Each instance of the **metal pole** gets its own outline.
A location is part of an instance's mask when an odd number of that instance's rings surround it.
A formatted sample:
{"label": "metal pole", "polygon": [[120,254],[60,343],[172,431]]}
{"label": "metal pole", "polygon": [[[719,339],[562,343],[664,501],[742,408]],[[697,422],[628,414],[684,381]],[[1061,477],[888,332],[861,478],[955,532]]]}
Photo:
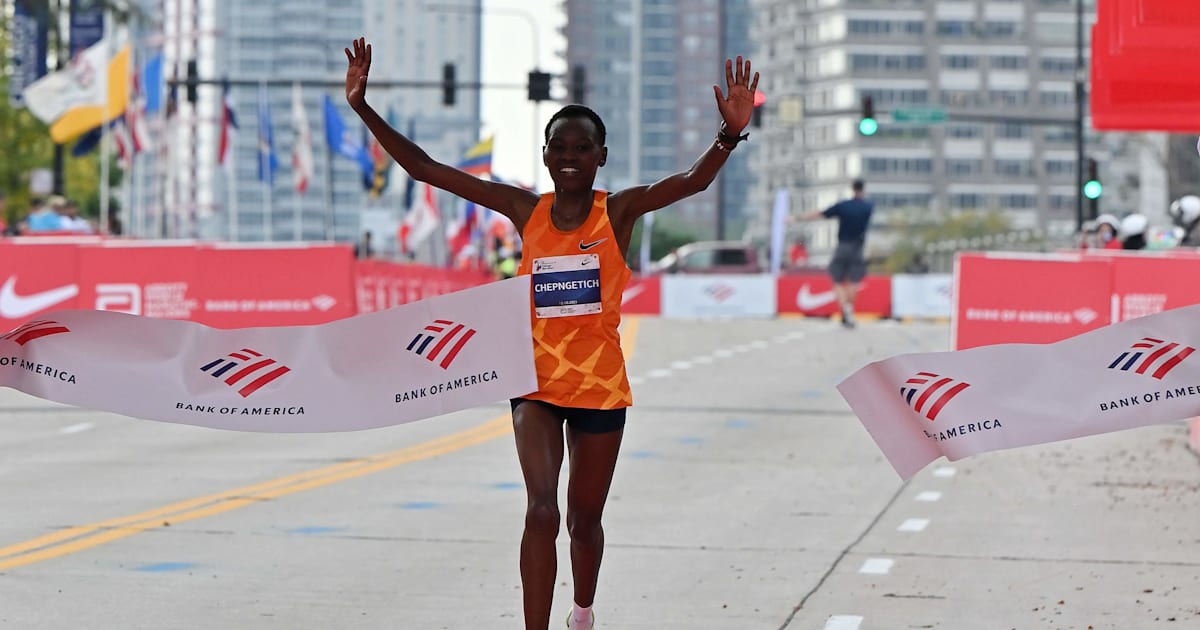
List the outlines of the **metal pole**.
{"label": "metal pole", "polygon": [[1084,128],[1083,122],[1084,114],[1084,102],[1085,94],[1084,89],[1085,71],[1083,51],[1084,39],[1084,9],[1083,0],[1076,0],[1077,17],[1076,34],[1075,102],[1076,100],[1075,126],[1077,163],[1076,168],[1077,181],[1076,192],[1077,202],[1076,206],[1077,232],[1082,232],[1084,220],[1084,199],[1083,195],[1085,151]]}

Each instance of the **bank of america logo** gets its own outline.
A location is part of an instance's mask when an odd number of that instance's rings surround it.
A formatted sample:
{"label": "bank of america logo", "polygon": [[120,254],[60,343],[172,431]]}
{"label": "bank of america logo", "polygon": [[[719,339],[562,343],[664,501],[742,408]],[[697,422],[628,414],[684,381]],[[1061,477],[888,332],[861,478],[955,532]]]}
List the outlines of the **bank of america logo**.
{"label": "bank of america logo", "polygon": [[0,339],[13,341],[23,346],[28,342],[41,337],[62,333],[70,332],[66,326],[57,322],[48,320],[29,321],[0,337]]}
{"label": "bank of america logo", "polygon": [[714,299],[718,303],[723,302],[731,297],[736,293],[736,289],[732,285],[724,283],[717,283],[709,285],[704,288],[704,292]]}
{"label": "bank of america logo", "polygon": [[448,320],[439,319],[426,326],[421,332],[416,335],[406,349],[434,362],[444,369],[448,368],[465,345],[475,335],[476,330],[459,323]]}
{"label": "bank of america logo", "polygon": [[1144,337],[1122,353],[1107,368],[1128,371],[1132,370],[1139,374],[1148,374],[1154,378],[1161,379],[1196,350],[1192,347],[1151,337]]}
{"label": "bank of america logo", "polygon": [[238,387],[238,392],[242,397],[246,397],[290,371],[288,367],[251,349],[244,348],[204,365],[200,369],[216,378],[224,378],[224,382],[231,387]]}
{"label": "bank of america logo", "polygon": [[929,372],[919,372],[914,376],[908,379],[900,388],[901,395],[910,407],[931,421],[935,420],[942,409],[957,395],[970,386],[968,383]]}

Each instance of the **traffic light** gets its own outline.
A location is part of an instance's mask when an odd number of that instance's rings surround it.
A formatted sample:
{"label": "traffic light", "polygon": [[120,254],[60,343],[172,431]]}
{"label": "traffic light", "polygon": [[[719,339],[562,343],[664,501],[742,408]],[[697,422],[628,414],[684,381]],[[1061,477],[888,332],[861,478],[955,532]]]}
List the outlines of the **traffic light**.
{"label": "traffic light", "polygon": [[584,105],[586,96],[586,67],[583,65],[577,65],[573,68],[572,75],[571,93],[573,102]]}
{"label": "traffic light", "polygon": [[453,106],[456,101],[456,69],[454,63],[445,63],[443,67],[442,92],[442,101],[444,106]]}
{"label": "traffic light", "polygon": [[1101,196],[1103,188],[1098,175],[1098,162],[1094,159],[1088,157],[1086,167],[1086,179],[1083,185],[1082,193],[1089,201],[1089,207],[1090,215],[1093,219],[1098,216],[1098,201]]}
{"label": "traffic light", "polygon": [[879,126],[875,116],[872,96],[864,96],[862,99],[862,115],[859,124],[859,131],[864,136],[873,136],[878,130]]}
{"label": "traffic light", "polygon": [[198,99],[198,78],[197,61],[194,59],[188,59],[186,66],[187,79],[186,90],[186,100],[190,103],[195,104]]}
{"label": "traffic light", "polygon": [[536,102],[550,100],[550,92],[551,74],[535,70],[528,73],[528,100]]}

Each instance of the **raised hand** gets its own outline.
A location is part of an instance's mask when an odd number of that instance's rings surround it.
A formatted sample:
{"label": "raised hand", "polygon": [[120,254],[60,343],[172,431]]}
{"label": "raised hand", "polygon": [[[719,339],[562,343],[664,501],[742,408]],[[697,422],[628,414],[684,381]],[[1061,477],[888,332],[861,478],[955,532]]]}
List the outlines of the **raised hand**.
{"label": "raised hand", "polygon": [[747,126],[753,113],[755,95],[760,73],[754,72],[752,82],[750,77],[751,65],[749,60],[738,56],[736,60],[736,74],[733,60],[727,59],[725,67],[727,88],[725,95],[717,85],[713,86],[718,108],[728,133],[736,135]]}
{"label": "raised hand", "polygon": [[352,108],[357,108],[365,103],[368,75],[371,63],[371,45],[366,43],[365,38],[361,37],[353,41],[353,51],[349,48],[345,48],[348,64],[345,86],[347,100]]}

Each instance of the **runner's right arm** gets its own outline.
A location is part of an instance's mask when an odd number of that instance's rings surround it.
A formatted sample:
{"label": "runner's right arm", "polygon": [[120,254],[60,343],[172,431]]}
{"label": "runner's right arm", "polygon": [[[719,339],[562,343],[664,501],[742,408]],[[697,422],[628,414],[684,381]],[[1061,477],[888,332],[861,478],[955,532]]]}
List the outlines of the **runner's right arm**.
{"label": "runner's right arm", "polygon": [[485,180],[433,159],[421,148],[389,125],[365,100],[368,77],[371,62],[371,46],[361,37],[353,41],[353,50],[345,48],[348,61],[346,80],[346,99],[382,146],[411,177],[498,212],[510,219],[519,230],[523,227],[539,198],[537,194],[516,186]]}

